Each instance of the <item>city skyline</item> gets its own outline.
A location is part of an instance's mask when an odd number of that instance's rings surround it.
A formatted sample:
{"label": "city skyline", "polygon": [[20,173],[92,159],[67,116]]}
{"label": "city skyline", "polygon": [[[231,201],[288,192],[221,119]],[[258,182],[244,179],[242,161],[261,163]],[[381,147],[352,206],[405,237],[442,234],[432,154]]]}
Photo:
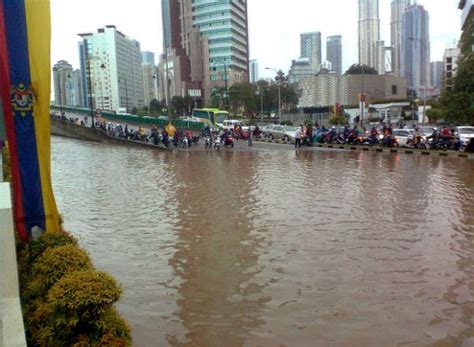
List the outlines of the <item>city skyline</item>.
{"label": "city skyline", "polygon": [[[250,59],[257,59],[261,66],[261,78],[272,77],[272,72],[263,68],[268,66],[288,72],[292,60],[300,51],[300,34],[306,32],[321,31],[323,40],[332,35],[343,35],[343,71],[358,60],[357,29],[358,25],[357,0],[347,0],[345,10],[340,12],[340,4],[325,4],[323,9],[317,4],[310,4],[303,0],[294,0],[291,6],[272,2],[271,8],[268,1],[249,0],[249,21]],[[142,50],[151,51],[157,55],[161,54],[163,45],[162,38],[161,1],[136,0],[133,6],[121,6],[110,0],[95,2],[88,0],[76,4],[57,0],[51,0],[53,33],[52,40],[52,63],[62,60],[68,60],[75,68],[79,67],[77,43],[80,39],[77,34],[81,32],[90,32],[109,24],[113,24],[141,43]],[[430,12],[431,56],[433,61],[442,59],[445,48],[454,47],[454,42],[460,38],[460,19],[461,13],[457,8],[457,0],[441,3],[434,0],[419,1]],[[391,0],[380,0],[381,40],[390,43],[390,10]],[[94,6],[95,11],[88,10],[89,6]],[[301,6],[308,10],[301,12]],[[323,55],[327,54],[324,46]],[[316,8],[320,11],[310,11]],[[88,20],[84,21],[85,16]]]}

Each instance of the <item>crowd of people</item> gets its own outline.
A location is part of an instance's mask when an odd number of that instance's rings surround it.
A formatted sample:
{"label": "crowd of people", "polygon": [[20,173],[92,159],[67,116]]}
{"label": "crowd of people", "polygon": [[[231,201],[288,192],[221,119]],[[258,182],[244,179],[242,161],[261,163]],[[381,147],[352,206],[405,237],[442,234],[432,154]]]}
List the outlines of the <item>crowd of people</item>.
{"label": "crowd of people", "polygon": [[[313,126],[300,124],[295,133],[295,147],[300,147],[303,145],[311,146],[317,143],[338,144],[363,145],[380,145],[390,147],[395,147],[399,146],[397,138],[394,134],[392,125],[383,123],[378,128],[374,126],[369,130],[365,128],[359,128],[356,124],[353,128],[346,124],[343,128],[319,126],[317,123]],[[459,150],[463,149],[468,152],[474,152],[474,142],[472,139],[466,148],[462,148],[462,143],[456,135],[454,130],[446,126],[442,127],[440,132],[437,128],[433,128],[433,132],[427,137],[417,125],[412,130],[405,126],[403,130],[411,130],[412,137],[408,140],[407,146],[414,148],[424,149],[445,150]]]}
{"label": "crowd of people", "polygon": [[[295,130],[295,147],[310,146],[319,143],[361,145],[380,145],[390,147],[399,146],[397,139],[394,135],[392,125],[383,123],[378,127],[373,126],[371,129],[361,128],[356,125],[351,127],[347,124],[342,128],[320,126],[317,122],[313,125],[309,124],[302,124]],[[198,142],[200,137],[194,135],[191,131],[183,129],[177,129],[174,125],[170,124],[160,131],[156,126],[147,130],[143,127],[131,128],[127,125],[115,124],[99,118],[95,125],[110,136],[130,140],[151,143],[157,146],[161,144],[166,148],[175,147],[190,147]],[[432,134],[426,136],[417,125],[412,130],[406,126],[402,128],[411,131],[413,135],[406,145],[413,148],[448,150],[458,150],[462,149],[467,152],[474,153],[474,138],[465,147],[461,148],[460,140],[456,137],[453,129],[443,125],[441,131],[434,127]],[[261,130],[257,125],[252,129],[244,130],[238,124],[232,129],[223,129],[216,131],[206,124],[200,136],[205,140],[206,145],[215,143],[218,138],[219,142],[233,147],[233,141],[241,139],[247,140],[249,146],[253,146],[253,138],[259,138],[263,135]],[[64,114],[54,116],[62,120],[83,126],[87,126],[88,116],[83,119],[68,117]]]}

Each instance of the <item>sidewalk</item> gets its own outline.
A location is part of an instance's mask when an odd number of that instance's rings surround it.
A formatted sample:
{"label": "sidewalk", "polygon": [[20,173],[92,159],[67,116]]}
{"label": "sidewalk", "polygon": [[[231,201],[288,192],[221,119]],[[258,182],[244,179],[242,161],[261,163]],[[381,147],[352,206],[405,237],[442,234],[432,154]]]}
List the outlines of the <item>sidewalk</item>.
{"label": "sidewalk", "polygon": [[3,178],[1,172],[2,160],[0,154],[0,346],[11,347],[15,347],[26,346],[23,321],[19,295],[17,265],[11,202],[10,187],[9,183],[3,182]]}

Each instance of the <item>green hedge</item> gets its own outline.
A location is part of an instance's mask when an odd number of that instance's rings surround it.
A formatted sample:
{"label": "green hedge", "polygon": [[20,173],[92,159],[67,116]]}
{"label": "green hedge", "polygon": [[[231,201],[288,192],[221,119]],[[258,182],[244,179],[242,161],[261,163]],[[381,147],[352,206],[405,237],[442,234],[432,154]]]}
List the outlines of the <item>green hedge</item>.
{"label": "green hedge", "polygon": [[121,293],[121,288],[113,278],[107,274],[95,270],[87,253],[80,249],[75,239],[65,232],[46,232],[36,240],[31,242],[24,248],[19,251],[19,262],[21,295],[28,346],[131,346],[131,340],[130,329],[127,324],[119,315],[113,306],[119,298]]}

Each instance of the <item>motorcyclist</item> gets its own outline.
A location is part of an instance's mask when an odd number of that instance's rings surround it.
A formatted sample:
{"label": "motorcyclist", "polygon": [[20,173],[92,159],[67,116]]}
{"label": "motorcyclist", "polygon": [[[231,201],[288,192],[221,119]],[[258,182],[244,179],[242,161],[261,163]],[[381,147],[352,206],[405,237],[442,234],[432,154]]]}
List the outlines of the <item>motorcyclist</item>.
{"label": "motorcyclist", "polygon": [[209,124],[206,124],[202,132],[202,136],[205,137],[211,136],[211,132]]}
{"label": "motorcyclist", "polygon": [[373,128],[372,126],[370,133],[368,137],[368,139],[371,145],[377,144],[379,141],[378,136],[378,132],[375,126]]}
{"label": "motorcyclist", "polygon": [[451,132],[447,126],[443,126],[442,130],[441,131],[440,136],[442,140],[450,140],[452,139],[452,135]]}
{"label": "motorcyclist", "polygon": [[434,143],[439,141],[440,135],[436,127],[432,129],[434,130],[433,131],[431,135],[426,138],[427,141],[430,140]]}

